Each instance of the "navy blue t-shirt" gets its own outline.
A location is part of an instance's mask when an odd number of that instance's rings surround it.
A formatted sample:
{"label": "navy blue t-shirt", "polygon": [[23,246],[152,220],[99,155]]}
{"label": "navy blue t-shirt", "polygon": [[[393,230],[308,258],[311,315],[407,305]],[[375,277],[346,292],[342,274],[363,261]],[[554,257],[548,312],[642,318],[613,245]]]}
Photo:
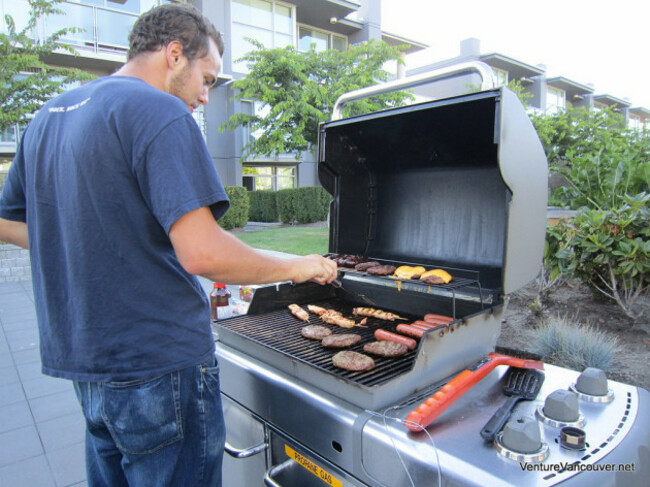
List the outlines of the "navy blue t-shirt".
{"label": "navy blue t-shirt", "polygon": [[214,352],[207,297],[196,277],[187,273],[179,263],[168,235],[171,225],[189,211],[208,205],[217,220],[228,210],[229,202],[199,129],[184,102],[135,78],[112,76],[98,79],[47,102],[28,126],[13,163],[0,200],[0,217],[27,222],[35,299],[44,374],[84,381],[131,380],[169,372],[207,360]]}

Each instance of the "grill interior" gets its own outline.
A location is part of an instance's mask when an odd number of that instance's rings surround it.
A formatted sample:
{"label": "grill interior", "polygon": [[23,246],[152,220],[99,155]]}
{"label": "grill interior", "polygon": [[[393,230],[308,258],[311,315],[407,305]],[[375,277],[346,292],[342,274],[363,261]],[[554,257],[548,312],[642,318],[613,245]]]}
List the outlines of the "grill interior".
{"label": "grill interior", "polygon": [[[218,334],[224,329],[294,359],[338,377],[365,386],[375,386],[386,382],[412,369],[417,352],[417,348],[400,357],[387,358],[370,355],[363,351],[363,345],[375,340],[374,331],[379,328],[395,332],[396,325],[404,321],[391,322],[369,317],[365,327],[356,327],[347,329],[324,323],[319,316],[311,313],[309,323],[301,321],[292,315],[287,308],[258,315],[246,315],[225,320],[218,322],[217,330]],[[324,348],[319,341],[305,338],[301,335],[301,328],[310,324],[327,326],[336,334],[354,333],[361,335],[362,339],[358,344],[342,349]],[[335,367],[332,363],[332,357],[341,350],[351,350],[372,356],[375,361],[375,367],[368,371],[349,371]],[[355,317],[352,313],[352,308],[358,306],[339,300],[327,300],[307,303],[342,312],[345,317],[355,319],[358,323],[362,317]],[[417,318],[403,314],[399,315],[413,320]]]}

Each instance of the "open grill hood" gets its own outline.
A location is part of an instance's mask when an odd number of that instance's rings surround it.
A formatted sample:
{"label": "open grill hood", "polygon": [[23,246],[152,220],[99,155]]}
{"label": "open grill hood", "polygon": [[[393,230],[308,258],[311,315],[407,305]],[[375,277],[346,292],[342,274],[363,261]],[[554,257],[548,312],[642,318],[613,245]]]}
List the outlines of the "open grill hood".
{"label": "open grill hood", "polygon": [[[542,259],[545,226],[547,177],[545,156],[534,129],[516,95],[504,88],[324,123],[320,128],[319,165],[320,182],[332,195],[329,252],[359,255],[393,265],[412,264],[449,269],[453,279],[443,286],[377,276],[342,267],[342,289],[306,283],[262,287],[256,291],[247,315],[219,322],[219,340],[299,379],[363,408],[382,408],[424,389],[484,359],[496,347],[503,311],[502,294],[512,292],[537,277]],[[335,351],[300,336],[300,328],[306,324],[288,313],[287,304],[319,304],[352,317],[353,306],[368,306],[354,295],[364,294],[379,308],[400,314],[410,322],[432,312],[455,318],[452,323],[426,331],[415,350],[397,359],[380,359],[368,374],[345,372],[331,365]],[[369,319],[366,328],[356,328],[363,341],[350,349],[362,353],[364,343],[374,340],[374,330],[381,328],[395,333],[397,322]],[[310,324],[323,323],[314,313],[309,315]]]}
{"label": "open grill hood", "polygon": [[330,215],[330,252],[364,255],[372,259],[478,271],[481,286],[499,293],[511,293],[535,278],[541,266],[543,252],[547,197],[547,164],[543,149],[534,128],[517,96],[506,88],[403,107],[321,124],[319,145],[319,175],[321,183],[333,196]]}

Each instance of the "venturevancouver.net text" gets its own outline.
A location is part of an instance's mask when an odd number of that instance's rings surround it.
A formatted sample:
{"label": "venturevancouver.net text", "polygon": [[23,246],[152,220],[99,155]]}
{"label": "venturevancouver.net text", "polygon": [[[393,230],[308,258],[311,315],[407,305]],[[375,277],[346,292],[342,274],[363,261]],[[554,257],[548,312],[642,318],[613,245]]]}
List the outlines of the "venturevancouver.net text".
{"label": "venturevancouver.net text", "polygon": [[635,463],[625,464],[597,464],[575,463],[570,463],[566,462],[545,464],[541,463],[524,463],[520,462],[520,467],[522,471],[551,472],[578,471],[581,472],[587,471],[626,472],[635,472]]}

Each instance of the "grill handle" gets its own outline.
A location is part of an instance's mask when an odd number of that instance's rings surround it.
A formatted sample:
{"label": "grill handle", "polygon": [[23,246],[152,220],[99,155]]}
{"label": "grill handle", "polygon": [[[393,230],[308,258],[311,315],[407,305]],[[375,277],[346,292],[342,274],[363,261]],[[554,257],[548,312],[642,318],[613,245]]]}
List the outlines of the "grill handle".
{"label": "grill handle", "polygon": [[282,463],[274,466],[269,469],[266,473],[264,477],[264,484],[269,487],[283,487],[275,481],[273,477],[278,475],[285,470],[293,467],[297,463],[291,458]]}
{"label": "grill handle", "polygon": [[491,67],[485,63],[477,61],[472,61],[442,68],[427,72],[417,75],[399,79],[363,88],[346,93],[340,96],[335,103],[332,112],[332,120],[338,120],[342,118],[342,109],[345,104],[364,98],[399,90],[410,88],[431,82],[459,76],[471,73],[476,73],[482,78],[480,91],[490,90],[496,86],[496,78]]}
{"label": "grill handle", "polygon": [[268,449],[269,445],[266,439],[264,442],[246,449],[239,449],[234,447],[227,442],[225,443],[224,447],[224,451],[231,456],[238,459],[242,459],[250,457],[262,452]]}

